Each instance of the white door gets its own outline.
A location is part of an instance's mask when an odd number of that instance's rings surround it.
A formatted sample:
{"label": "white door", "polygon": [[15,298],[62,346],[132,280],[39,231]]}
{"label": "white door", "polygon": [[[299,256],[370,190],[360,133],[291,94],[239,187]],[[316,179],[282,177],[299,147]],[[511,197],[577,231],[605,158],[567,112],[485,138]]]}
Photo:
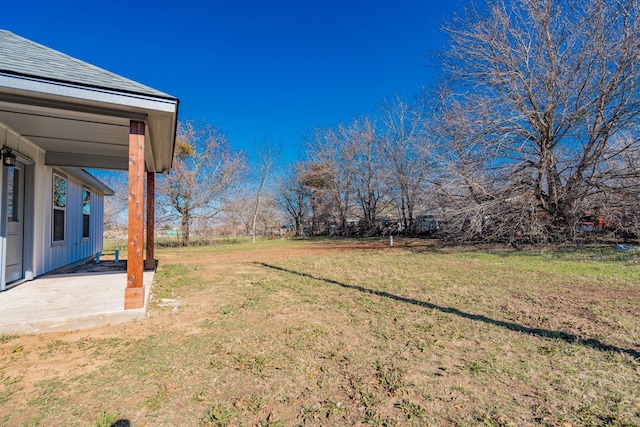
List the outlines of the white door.
{"label": "white door", "polygon": [[24,243],[24,168],[21,164],[8,169],[7,215],[7,240],[6,263],[6,274],[5,279],[7,284],[22,279],[24,275],[23,263]]}

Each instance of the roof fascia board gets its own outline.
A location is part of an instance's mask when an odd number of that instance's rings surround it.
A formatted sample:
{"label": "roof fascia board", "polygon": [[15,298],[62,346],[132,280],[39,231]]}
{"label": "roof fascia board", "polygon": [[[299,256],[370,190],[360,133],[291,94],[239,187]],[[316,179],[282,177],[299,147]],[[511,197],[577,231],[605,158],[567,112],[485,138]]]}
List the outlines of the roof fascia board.
{"label": "roof fascia board", "polygon": [[0,109],[5,108],[11,108],[11,104],[22,105],[26,107],[26,111],[12,111],[19,114],[34,114],[38,115],[43,114],[53,118],[75,119],[73,117],[69,117],[63,113],[57,113],[60,111],[94,115],[94,120],[99,121],[104,116],[129,120],[146,121],[148,117],[147,113],[129,111],[122,109],[110,108],[106,108],[98,106],[75,103],[66,101],[38,98],[32,96],[4,93],[0,93]]}
{"label": "roof fascia board", "polygon": [[100,89],[48,81],[21,76],[9,75],[4,73],[0,73],[0,87],[2,86],[13,89],[64,97],[124,106],[148,110],[152,110],[173,113],[177,112],[178,99],[166,99]]}

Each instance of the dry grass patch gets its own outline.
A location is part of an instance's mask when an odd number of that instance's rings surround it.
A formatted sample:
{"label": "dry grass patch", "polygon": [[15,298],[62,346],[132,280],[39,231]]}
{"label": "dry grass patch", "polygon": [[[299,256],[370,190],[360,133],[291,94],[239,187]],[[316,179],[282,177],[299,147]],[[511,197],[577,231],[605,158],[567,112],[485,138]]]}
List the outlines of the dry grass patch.
{"label": "dry grass patch", "polygon": [[[0,419],[1,425],[103,425],[107,424],[205,426],[390,425],[610,425],[640,425],[640,298],[637,261],[629,260],[602,261],[524,252],[482,252],[438,248],[428,241],[397,241],[392,249],[383,241],[360,241],[278,241],[162,250],[149,319],[143,322],[65,334],[6,337],[0,340],[0,352],[6,361],[0,371]],[[33,374],[29,369],[36,364],[50,368]],[[56,367],[62,358],[72,362]]]}

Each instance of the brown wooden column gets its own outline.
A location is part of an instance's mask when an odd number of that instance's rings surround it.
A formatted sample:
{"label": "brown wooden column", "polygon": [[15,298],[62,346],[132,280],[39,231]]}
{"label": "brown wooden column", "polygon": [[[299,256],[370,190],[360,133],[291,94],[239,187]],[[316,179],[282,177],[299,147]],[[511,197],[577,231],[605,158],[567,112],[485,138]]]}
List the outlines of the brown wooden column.
{"label": "brown wooden column", "polygon": [[143,264],[144,228],[144,188],[145,166],[144,162],[145,130],[145,123],[131,120],[130,124],[129,145],[128,206],[128,244],[127,267],[127,287],[125,291],[125,310],[144,307]]}
{"label": "brown wooden column", "polygon": [[155,172],[151,171],[147,171],[147,206],[146,239],[146,251],[145,270],[154,270],[155,268],[154,248],[155,238],[155,212],[154,214],[155,206],[155,192],[154,188],[155,184]]}

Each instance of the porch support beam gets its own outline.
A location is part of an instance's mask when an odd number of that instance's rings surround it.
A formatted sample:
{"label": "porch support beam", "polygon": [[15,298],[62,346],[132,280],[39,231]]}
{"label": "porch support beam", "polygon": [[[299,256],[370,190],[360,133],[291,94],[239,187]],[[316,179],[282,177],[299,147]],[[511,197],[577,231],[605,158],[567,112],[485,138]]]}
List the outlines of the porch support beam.
{"label": "porch support beam", "polygon": [[147,171],[147,206],[146,239],[146,251],[145,270],[154,270],[155,268],[154,248],[155,238],[155,188],[155,172],[151,171]]}
{"label": "porch support beam", "polygon": [[125,290],[125,310],[144,307],[143,264],[144,240],[144,189],[145,167],[144,153],[145,141],[145,123],[140,121],[130,120],[129,145],[128,196],[128,244],[127,267],[127,286]]}

